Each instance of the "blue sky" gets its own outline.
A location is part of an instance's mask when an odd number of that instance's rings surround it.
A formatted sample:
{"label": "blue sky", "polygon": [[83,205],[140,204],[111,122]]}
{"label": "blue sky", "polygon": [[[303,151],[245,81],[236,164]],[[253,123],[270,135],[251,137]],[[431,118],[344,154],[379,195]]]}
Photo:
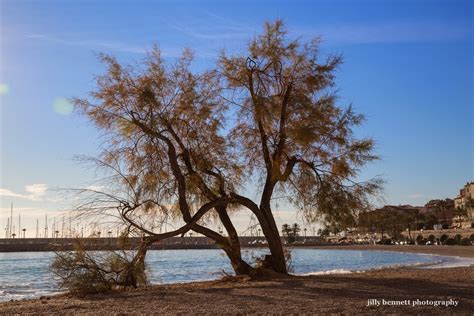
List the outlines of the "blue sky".
{"label": "blue sky", "polygon": [[[190,47],[196,51],[196,70],[212,66],[220,49],[243,52],[246,42],[261,31],[263,22],[280,18],[285,20],[291,36],[307,39],[320,34],[323,39],[322,54],[343,53],[345,62],[338,72],[337,81],[341,105],[352,103],[357,110],[367,115],[367,121],[358,131],[359,135],[374,137],[382,160],[363,169],[361,179],[381,175],[386,179],[385,198],[387,203],[420,205],[433,198],[454,197],[464,182],[474,179],[473,74],[473,5],[471,1],[419,1],[243,1],[44,1],[0,0],[0,226],[3,230],[7,211],[11,202],[30,222],[44,213],[66,208],[69,202],[59,199],[54,189],[92,185],[94,173],[73,161],[72,156],[80,154],[95,155],[100,144],[100,133],[82,118],[70,114],[63,98],[83,96],[94,87],[93,76],[104,71],[95,54],[100,51],[114,54],[123,62],[140,61],[153,43],[158,43],[165,57],[170,60],[179,55],[183,47]],[[295,215],[282,208],[282,222]]]}

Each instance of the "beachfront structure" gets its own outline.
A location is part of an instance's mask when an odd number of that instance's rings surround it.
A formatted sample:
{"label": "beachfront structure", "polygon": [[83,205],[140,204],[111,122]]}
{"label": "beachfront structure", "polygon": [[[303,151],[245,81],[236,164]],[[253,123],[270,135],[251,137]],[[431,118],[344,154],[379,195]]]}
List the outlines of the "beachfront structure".
{"label": "beachfront structure", "polygon": [[467,218],[457,218],[460,227],[464,228],[465,227],[471,227],[474,222],[474,182],[468,182],[464,187],[460,189],[459,195],[454,199],[455,209],[460,210],[466,211]]}

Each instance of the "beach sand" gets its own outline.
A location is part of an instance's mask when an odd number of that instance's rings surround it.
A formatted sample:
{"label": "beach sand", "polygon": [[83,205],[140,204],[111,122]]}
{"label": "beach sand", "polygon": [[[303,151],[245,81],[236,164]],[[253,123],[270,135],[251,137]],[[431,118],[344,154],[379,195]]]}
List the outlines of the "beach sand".
{"label": "beach sand", "polygon": [[[282,277],[270,280],[252,281],[241,280],[235,281],[217,281],[155,286],[140,289],[96,295],[86,295],[81,297],[64,295],[40,299],[0,303],[0,314],[87,314],[91,315],[134,314],[182,314],[186,315],[205,314],[215,315],[226,314],[275,314],[360,313],[366,314],[381,313],[399,314],[418,313],[438,315],[443,314],[471,314],[474,310],[474,266],[457,268],[429,269],[404,268],[379,270],[361,273]],[[388,246],[345,246],[337,249],[367,249],[430,253],[474,257],[474,247],[441,247],[437,249],[432,246],[403,246],[403,250]],[[415,300],[426,301],[458,301],[458,306],[411,306]],[[380,301],[380,306],[366,306],[371,298]],[[399,306],[387,305],[387,301],[398,301]]]}

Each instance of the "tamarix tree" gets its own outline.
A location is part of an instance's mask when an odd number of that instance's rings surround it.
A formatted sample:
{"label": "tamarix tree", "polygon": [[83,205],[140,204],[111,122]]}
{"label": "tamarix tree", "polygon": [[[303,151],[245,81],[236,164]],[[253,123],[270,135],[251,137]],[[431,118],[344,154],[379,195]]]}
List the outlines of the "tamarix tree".
{"label": "tamarix tree", "polygon": [[[105,152],[98,160],[120,173],[119,179],[132,193],[113,201],[123,220],[132,227],[144,233],[147,244],[192,230],[214,240],[227,254],[237,274],[251,274],[254,268],[242,259],[239,239],[230,214],[244,207],[255,215],[267,240],[271,255],[266,257],[265,266],[279,273],[287,273],[285,258],[272,207],[272,200],[277,192],[281,193],[311,221],[322,220],[329,222],[345,221],[370,206],[370,197],[380,190],[382,184],[379,178],[360,183],[357,179],[360,168],[377,157],[373,153],[373,140],[356,138],[352,130],[364,120],[351,109],[338,106],[334,88],[335,71],[341,63],[341,56],[332,56],[320,62],[318,38],[307,43],[289,40],[282,21],[265,24],[264,33],[250,42],[246,53],[238,55],[221,54],[215,68],[199,73],[191,71],[192,53],[187,49],[175,63],[165,63],[156,47],[148,54],[144,63],[137,67],[123,66],[113,57],[101,56],[108,68],[105,74],[97,78],[97,88],[88,99],[75,99],[76,108],[106,134]],[[173,232],[162,233],[155,231],[142,215],[159,213],[169,214],[185,223]],[[242,189],[249,185],[248,180],[259,176],[258,200],[245,196]],[[229,237],[208,227],[206,219],[211,217],[220,220]]]}

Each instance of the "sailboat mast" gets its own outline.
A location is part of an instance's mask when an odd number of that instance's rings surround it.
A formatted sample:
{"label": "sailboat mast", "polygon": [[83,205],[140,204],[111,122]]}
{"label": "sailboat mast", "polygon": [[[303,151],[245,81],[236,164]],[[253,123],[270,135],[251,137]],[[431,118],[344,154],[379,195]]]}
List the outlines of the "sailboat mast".
{"label": "sailboat mast", "polygon": [[11,212],[10,221],[9,236],[11,239],[13,232],[13,203],[11,203]]}

